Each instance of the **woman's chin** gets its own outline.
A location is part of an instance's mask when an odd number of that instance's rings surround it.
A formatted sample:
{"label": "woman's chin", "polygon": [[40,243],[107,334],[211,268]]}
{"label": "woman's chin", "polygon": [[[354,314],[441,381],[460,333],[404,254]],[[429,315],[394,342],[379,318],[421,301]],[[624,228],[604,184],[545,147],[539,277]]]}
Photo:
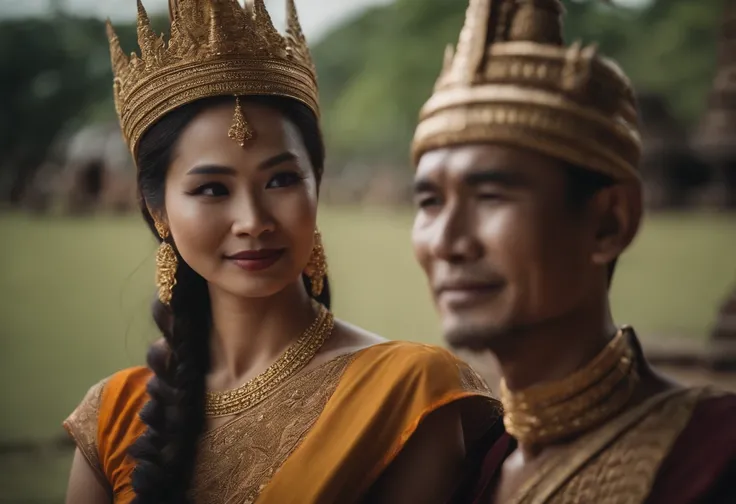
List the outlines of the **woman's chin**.
{"label": "woman's chin", "polygon": [[286,289],[293,281],[287,280],[282,277],[280,278],[268,278],[256,279],[250,278],[245,281],[243,280],[230,279],[226,282],[218,283],[210,283],[210,291],[213,287],[219,291],[224,292],[231,296],[247,299],[271,297],[278,294]]}

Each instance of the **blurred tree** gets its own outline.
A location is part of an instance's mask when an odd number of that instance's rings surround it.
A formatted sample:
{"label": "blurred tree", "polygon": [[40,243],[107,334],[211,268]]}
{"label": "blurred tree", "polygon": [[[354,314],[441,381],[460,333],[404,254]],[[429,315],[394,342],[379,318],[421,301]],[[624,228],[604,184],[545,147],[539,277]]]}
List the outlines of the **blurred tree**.
{"label": "blurred tree", "polygon": [[[47,158],[55,140],[66,130],[75,128],[92,119],[114,119],[109,54],[103,21],[73,17],[57,12],[53,18],[34,18],[15,20],[0,20],[0,120],[0,201],[7,199],[12,203],[17,202],[40,164]],[[118,32],[125,47],[131,47],[135,38],[135,26],[131,24],[119,27]],[[161,26],[161,19],[156,19],[156,26]]]}
{"label": "blurred tree", "polygon": [[677,118],[689,125],[695,122],[704,110],[715,72],[717,56],[717,43],[726,0],[712,0],[697,2],[689,0],[659,0],[640,13],[628,29],[628,41],[622,49],[614,54],[640,91],[659,93],[666,98],[669,106]]}
{"label": "blurred tree", "polygon": [[400,0],[387,6],[373,9],[332,33],[314,48],[314,53],[318,68],[325,116],[324,124],[326,135],[330,142],[330,157],[338,163],[346,158],[357,156],[372,161],[407,159],[407,151],[418,110],[430,92],[441,66],[441,56],[447,43],[456,38],[464,18],[465,4],[456,0],[430,0],[418,3],[410,0]]}

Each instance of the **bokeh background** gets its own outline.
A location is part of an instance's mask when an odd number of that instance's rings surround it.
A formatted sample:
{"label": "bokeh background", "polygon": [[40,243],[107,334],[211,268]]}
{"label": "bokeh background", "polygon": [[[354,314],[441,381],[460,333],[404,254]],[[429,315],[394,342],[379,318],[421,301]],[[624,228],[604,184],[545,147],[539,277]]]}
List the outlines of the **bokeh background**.
{"label": "bokeh background", "polygon": [[[111,17],[127,52],[135,49],[135,0],[0,0],[0,407],[0,503],[62,503],[72,450],[59,424],[95,382],[121,368],[142,363],[148,344],[158,336],[150,320],[155,242],[136,213],[135,175],[118,129],[111,96],[111,74],[103,19]],[[601,1],[567,1],[566,39],[598,43],[601,51],[619,61],[637,87],[644,121],[645,156],[642,168],[647,189],[648,215],[640,237],[620,261],[612,292],[617,321],[632,324],[641,332],[654,360],[685,380],[734,386],[733,355],[735,300],[727,301],[736,286],[736,55],[736,15],[726,13],[727,0],[619,0],[609,7]],[[296,0],[319,71],[329,158],[320,218],[328,254],[337,315],[391,338],[441,343],[438,325],[422,275],[412,256],[409,237],[412,216],[409,188],[412,172],[407,153],[419,107],[430,94],[446,44],[456,42],[467,2],[461,0]],[[144,1],[159,30],[167,30],[166,0]],[[285,11],[282,0],[266,0],[275,22],[281,27]],[[485,364],[485,356],[468,356],[476,362]]]}

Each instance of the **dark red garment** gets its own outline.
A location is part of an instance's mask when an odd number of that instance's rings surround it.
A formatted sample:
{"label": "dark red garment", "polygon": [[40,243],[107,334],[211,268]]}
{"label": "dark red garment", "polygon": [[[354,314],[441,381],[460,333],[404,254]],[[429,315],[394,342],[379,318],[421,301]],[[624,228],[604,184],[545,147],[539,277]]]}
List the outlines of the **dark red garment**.
{"label": "dark red garment", "polygon": [[727,395],[702,401],[696,407],[689,423],[675,442],[670,453],[664,461],[657,474],[652,490],[645,504],[736,504],[736,395]]}
{"label": "dark red garment", "polygon": [[[670,453],[664,460],[657,474],[650,494],[644,504],[736,504],[736,395],[726,395],[701,401],[696,407],[689,422],[675,442]],[[507,433],[503,433],[487,452],[473,495],[467,502],[474,504],[491,504],[492,492],[504,461],[516,449],[516,441]]]}
{"label": "dark red garment", "polygon": [[473,493],[473,499],[468,501],[474,504],[485,504],[490,503],[490,497],[504,461],[516,448],[517,444],[516,440],[510,436],[506,431],[498,438],[489,451],[483,462],[481,473]]}

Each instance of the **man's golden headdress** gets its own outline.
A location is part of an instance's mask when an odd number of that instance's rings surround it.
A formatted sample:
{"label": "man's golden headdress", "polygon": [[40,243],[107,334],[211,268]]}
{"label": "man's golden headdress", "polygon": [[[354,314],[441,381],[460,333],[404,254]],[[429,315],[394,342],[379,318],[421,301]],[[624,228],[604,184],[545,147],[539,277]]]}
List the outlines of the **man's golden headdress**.
{"label": "man's golden headdress", "polygon": [[[129,57],[124,53],[109,20],[107,26],[114,77],[114,100],[124,137],[134,157],[141,137],[157,121],[176,108],[200,99],[217,96],[274,95],[300,100],[319,117],[318,87],[315,68],[300,25],[293,0],[286,0],[288,24],[286,35],[282,36],[274,27],[263,0],[246,0],[245,9],[235,0],[170,0],[171,31],[168,43],[154,33],[142,2],[138,0],[138,15],[137,28],[140,56],[134,53]],[[231,136],[243,143],[250,133],[238,104]]]}
{"label": "man's golden headdress", "polygon": [[617,180],[638,178],[637,167],[641,150],[636,104],[630,82],[615,63],[598,55],[595,47],[582,47],[580,43],[564,47],[561,20],[564,10],[559,0],[471,0],[456,52],[448,48],[443,69],[432,96],[422,109],[412,149],[415,165],[426,151],[444,147],[472,143],[499,143],[530,149],[610,176]]}

